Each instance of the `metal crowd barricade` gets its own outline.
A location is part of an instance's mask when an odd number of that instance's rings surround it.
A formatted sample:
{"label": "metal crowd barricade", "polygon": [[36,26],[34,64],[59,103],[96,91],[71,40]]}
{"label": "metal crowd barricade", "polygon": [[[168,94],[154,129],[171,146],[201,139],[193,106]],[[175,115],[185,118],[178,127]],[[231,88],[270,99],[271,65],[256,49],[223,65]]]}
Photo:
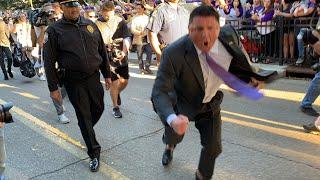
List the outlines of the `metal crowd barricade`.
{"label": "metal crowd barricade", "polygon": [[[275,17],[270,23],[260,24],[256,23],[250,19],[241,18],[237,19],[227,19],[226,24],[232,25],[237,31],[242,43],[244,47],[247,51],[251,58],[252,62],[265,62],[266,59],[270,59],[274,63],[278,63],[282,65],[284,61],[283,46],[284,34],[287,34],[291,32],[294,33],[295,40],[294,51],[294,62],[298,58],[297,39],[300,29],[305,28],[315,27],[318,21],[318,17],[306,17],[296,18],[290,19],[282,17]],[[272,30],[273,31],[267,34],[268,30]]]}

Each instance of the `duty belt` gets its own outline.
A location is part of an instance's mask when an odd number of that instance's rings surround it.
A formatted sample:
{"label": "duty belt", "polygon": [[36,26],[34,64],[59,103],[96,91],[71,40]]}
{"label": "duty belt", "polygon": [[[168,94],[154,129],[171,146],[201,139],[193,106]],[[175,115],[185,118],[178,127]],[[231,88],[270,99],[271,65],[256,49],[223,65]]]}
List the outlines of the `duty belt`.
{"label": "duty belt", "polygon": [[92,72],[93,73],[84,72],[69,70],[65,70],[65,80],[68,81],[82,81],[88,79],[100,71],[98,69]]}

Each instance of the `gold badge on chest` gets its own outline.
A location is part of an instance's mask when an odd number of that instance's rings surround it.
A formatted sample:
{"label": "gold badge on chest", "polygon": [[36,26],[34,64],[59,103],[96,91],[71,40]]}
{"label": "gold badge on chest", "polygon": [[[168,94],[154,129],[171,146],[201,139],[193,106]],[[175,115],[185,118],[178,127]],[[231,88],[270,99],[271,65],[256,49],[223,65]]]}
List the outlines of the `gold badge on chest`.
{"label": "gold badge on chest", "polygon": [[94,28],[90,25],[89,26],[88,24],[87,29],[90,33],[93,33],[94,32]]}

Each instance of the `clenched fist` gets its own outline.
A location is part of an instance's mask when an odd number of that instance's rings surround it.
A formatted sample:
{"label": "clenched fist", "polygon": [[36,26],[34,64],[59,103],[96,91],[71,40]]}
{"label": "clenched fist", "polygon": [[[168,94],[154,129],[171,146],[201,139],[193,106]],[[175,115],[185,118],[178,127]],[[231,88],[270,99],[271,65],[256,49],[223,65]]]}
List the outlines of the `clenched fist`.
{"label": "clenched fist", "polygon": [[171,126],[178,135],[183,135],[186,131],[188,127],[189,122],[188,117],[187,117],[183,115],[178,115],[176,119],[175,119],[171,122]]}

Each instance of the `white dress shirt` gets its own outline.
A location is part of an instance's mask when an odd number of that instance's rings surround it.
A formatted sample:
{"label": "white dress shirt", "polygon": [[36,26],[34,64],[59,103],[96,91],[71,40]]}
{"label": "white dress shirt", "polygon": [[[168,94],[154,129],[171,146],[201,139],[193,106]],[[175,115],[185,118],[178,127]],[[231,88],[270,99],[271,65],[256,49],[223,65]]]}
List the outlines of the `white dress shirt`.
{"label": "white dress shirt", "polygon": [[[199,59],[203,75],[204,82],[205,86],[205,95],[202,102],[206,103],[210,102],[213,97],[214,97],[220,86],[223,82],[210,68],[206,60],[206,59],[205,55],[201,52],[199,48],[195,46]],[[226,70],[228,70],[231,63],[232,57],[228,52],[221,42],[217,39],[210,51],[209,54],[212,59],[218,64]],[[167,117],[167,122],[170,126],[173,120],[177,117],[176,114],[172,114]]]}

